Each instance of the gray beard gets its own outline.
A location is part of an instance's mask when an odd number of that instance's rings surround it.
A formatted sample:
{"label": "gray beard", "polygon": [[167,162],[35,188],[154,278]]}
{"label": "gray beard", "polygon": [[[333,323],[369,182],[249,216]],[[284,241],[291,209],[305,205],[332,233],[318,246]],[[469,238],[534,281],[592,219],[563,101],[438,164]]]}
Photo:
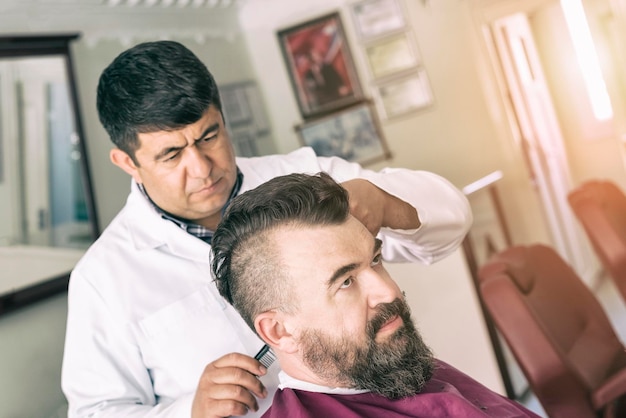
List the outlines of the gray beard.
{"label": "gray beard", "polygon": [[[393,303],[379,305],[377,316],[371,320],[367,327],[367,345],[345,338],[336,339],[319,330],[307,330],[301,334],[300,343],[303,348],[304,363],[323,380],[338,383],[346,387],[371,391],[390,399],[397,399],[419,393],[432,376],[434,365],[432,353],[417,331],[411,319],[409,307],[404,300],[396,299]],[[376,342],[375,338],[377,333],[384,324],[396,314],[402,318],[404,325],[382,343]]]}

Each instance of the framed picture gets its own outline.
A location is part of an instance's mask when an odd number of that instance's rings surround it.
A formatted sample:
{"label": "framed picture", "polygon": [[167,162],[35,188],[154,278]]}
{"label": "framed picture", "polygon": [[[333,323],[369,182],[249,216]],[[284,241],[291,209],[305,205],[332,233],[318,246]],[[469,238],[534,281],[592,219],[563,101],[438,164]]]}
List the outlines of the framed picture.
{"label": "framed picture", "polygon": [[365,51],[370,70],[374,78],[379,79],[401,72],[413,69],[421,63],[421,60],[416,47],[414,43],[405,32],[386,38],[366,47]]}
{"label": "framed picture", "polygon": [[226,118],[227,123],[231,126],[247,125],[252,123],[253,116],[250,108],[250,104],[247,95],[247,85],[244,83],[239,83],[222,86],[220,88],[220,97],[222,102],[223,112]]}
{"label": "framed picture", "polygon": [[241,129],[236,129],[231,132],[231,141],[238,157],[252,157],[260,155],[258,150],[257,143],[257,137],[252,129],[248,128]]}
{"label": "framed picture", "polygon": [[227,126],[231,129],[242,127],[251,128],[255,130],[257,135],[261,135],[268,134],[270,129],[260,92],[255,82],[251,81],[243,81],[223,85],[219,85],[220,96],[222,103],[222,108]]}
{"label": "framed picture", "polygon": [[392,157],[385,142],[378,122],[369,102],[364,102],[314,121],[308,122],[296,127],[302,144],[313,148],[318,156],[337,156],[350,161],[354,161],[364,165]]}
{"label": "framed picture", "polygon": [[295,92],[300,111],[304,119],[322,115],[348,106],[362,100],[363,96],[351,53],[348,46],[339,13],[335,12],[295,26],[278,31],[278,36],[293,88]]}
{"label": "framed picture", "polygon": [[406,27],[406,23],[402,9],[399,0],[362,0],[352,4],[351,9],[357,33],[361,39],[366,41],[376,37],[400,30]]}
{"label": "framed picture", "polygon": [[258,142],[268,139],[271,133],[257,84],[251,81],[243,81],[219,86],[223,115],[237,156],[248,157],[260,155]]}
{"label": "framed picture", "polygon": [[378,106],[379,110],[385,119],[389,119],[415,111],[431,105],[434,101],[432,92],[426,71],[422,68],[416,72],[401,78],[398,78],[378,86],[374,87],[374,96]]}

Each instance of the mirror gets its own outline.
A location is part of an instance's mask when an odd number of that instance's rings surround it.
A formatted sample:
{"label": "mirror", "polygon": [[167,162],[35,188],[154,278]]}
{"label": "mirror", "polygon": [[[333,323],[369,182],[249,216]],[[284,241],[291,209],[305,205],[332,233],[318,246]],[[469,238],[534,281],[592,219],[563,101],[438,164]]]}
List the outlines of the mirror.
{"label": "mirror", "polygon": [[0,314],[67,289],[69,274],[86,249],[99,234],[99,230],[92,190],[69,45],[78,34],[46,36],[0,36]]}
{"label": "mirror", "polygon": [[69,43],[79,35],[57,35],[49,37],[39,36],[0,37],[0,246],[27,246],[73,248],[86,249],[99,234],[92,193],[70,53]]}

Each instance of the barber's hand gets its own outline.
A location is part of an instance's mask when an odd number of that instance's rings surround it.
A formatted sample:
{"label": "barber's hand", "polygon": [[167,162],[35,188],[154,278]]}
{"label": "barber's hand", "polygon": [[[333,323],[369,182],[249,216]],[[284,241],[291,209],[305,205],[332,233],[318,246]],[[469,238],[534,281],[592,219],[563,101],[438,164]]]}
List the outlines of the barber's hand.
{"label": "barber's hand", "polygon": [[366,180],[360,179],[353,179],[340,184],[347,190],[349,197],[350,213],[365,225],[368,230],[375,236],[382,226],[385,204],[385,192]]}
{"label": "barber's hand", "polygon": [[258,404],[255,397],[266,398],[267,390],[256,376],[263,376],[267,370],[256,360],[246,355],[235,353],[230,353],[207,365],[200,379],[192,405],[192,418],[218,418],[245,415],[249,410],[258,411]]}
{"label": "barber's hand", "polygon": [[400,199],[389,194],[368,181],[363,179],[353,179],[340,184],[348,191],[349,197],[350,213],[356,218],[363,223],[366,227],[373,235],[377,234],[381,227],[387,227],[395,229],[415,229],[420,226],[420,222],[417,212],[412,206]]}

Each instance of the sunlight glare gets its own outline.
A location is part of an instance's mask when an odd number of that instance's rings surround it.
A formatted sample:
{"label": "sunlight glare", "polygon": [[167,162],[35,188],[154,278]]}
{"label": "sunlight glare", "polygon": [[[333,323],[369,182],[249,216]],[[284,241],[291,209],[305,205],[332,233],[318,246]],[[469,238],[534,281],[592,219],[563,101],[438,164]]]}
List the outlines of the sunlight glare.
{"label": "sunlight glare", "polygon": [[560,0],[561,6],[564,13],[569,32],[573,42],[578,62],[583,74],[587,91],[589,96],[595,117],[599,120],[607,120],[613,117],[613,111],[605,82],[602,75],[596,50],[595,49],[581,0]]}

